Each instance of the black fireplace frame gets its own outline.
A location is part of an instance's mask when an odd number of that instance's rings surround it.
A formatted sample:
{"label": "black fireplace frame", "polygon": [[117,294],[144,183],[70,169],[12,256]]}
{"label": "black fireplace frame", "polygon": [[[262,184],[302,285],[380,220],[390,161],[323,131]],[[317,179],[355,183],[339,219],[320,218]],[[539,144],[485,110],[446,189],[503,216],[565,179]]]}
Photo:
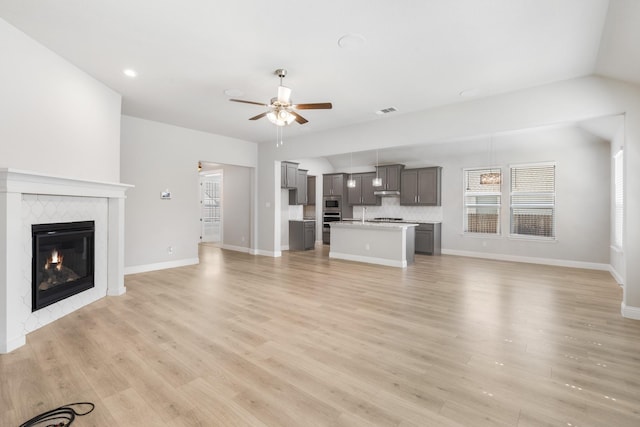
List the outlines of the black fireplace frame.
{"label": "black fireplace frame", "polygon": [[[95,286],[95,279],[94,275],[95,267],[95,221],[81,221],[79,222],[73,222],[46,224],[36,224],[32,225],[32,312],[34,312],[71,296],[92,288]],[[54,288],[57,292],[49,294],[47,291],[39,291],[36,283],[39,266],[38,263],[38,253],[39,244],[44,240],[54,237],[59,237],[63,238],[69,235],[73,235],[76,237],[87,237],[87,255],[91,261],[87,266],[87,274],[74,281],[58,285]]]}

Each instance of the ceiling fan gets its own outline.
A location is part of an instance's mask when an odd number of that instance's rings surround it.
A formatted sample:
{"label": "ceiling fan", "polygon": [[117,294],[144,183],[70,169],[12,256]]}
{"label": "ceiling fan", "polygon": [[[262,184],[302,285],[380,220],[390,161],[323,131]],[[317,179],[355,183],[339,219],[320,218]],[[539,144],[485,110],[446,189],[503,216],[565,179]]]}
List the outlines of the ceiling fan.
{"label": "ceiling fan", "polygon": [[333,105],[329,102],[319,103],[293,104],[290,99],[291,89],[282,85],[282,81],[287,73],[287,69],[278,69],[273,73],[280,77],[280,83],[277,96],[271,99],[269,104],[238,99],[230,99],[230,101],[235,102],[251,104],[263,106],[269,110],[248,119],[251,120],[256,120],[266,116],[272,123],[278,126],[287,126],[295,121],[300,124],[304,124],[309,121],[293,110],[327,109],[331,109]]}

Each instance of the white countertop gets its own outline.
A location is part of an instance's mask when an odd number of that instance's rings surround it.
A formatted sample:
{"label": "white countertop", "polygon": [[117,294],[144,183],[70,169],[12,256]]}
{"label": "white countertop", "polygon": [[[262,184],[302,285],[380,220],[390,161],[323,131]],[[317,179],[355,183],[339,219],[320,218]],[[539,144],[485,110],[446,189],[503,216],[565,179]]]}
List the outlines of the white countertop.
{"label": "white countertop", "polygon": [[[365,219],[365,223],[369,222],[370,223],[380,223],[403,224],[408,223],[415,224],[441,224],[441,221],[429,220],[404,219],[401,221],[391,221],[387,222],[374,220],[371,218],[369,219]],[[362,222],[361,218],[343,218],[341,222]]]}
{"label": "white countertop", "polygon": [[351,221],[344,222],[334,222],[330,223],[331,228],[359,228],[382,229],[405,229],[409,227],[416,227],[420,224],[416,223],[394,222],[371,222]]}

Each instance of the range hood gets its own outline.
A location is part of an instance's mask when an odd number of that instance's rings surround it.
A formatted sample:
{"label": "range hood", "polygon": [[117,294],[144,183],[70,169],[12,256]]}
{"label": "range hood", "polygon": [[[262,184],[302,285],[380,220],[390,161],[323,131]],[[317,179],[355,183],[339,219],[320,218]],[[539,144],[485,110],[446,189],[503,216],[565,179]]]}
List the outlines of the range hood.
{"label": "range hood", "polygon": [[377,191],[374,191],[374,195],[376,196],[387,197],[400,196],[400,191],[396,190],[381,190]]}

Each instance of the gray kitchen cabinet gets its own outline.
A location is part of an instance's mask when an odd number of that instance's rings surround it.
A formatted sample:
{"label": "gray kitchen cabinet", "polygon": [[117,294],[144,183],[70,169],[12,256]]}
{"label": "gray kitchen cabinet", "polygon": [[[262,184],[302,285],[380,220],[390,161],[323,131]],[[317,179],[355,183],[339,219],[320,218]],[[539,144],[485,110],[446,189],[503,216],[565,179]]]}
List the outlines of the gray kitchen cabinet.
{"label": "gray kitchen cabinet", "polygon": [[369,173],[362,173],[362,205],[381,205],[381,197],[375,196],[374,192],[376,189],[373,185],[373,180],[377,175],[373,172]]}
{"label": "gray kitchen cabinet", "polygon": [[360,173],[358,174],[353,174],[352,177],[356,182],[356,186],[353,188],[348,188],[348,205],[381,205],[381,199],[374,195],[375,188],[372,183],[376,175],[375,173]]}
{"label": "gray kitchen cabinet", "polygon": [[432,255],[439,255],[441,252],[441,223],[421,223],[416,227],[415,234],[415,252],[418,253]]}
{"label": "gray kitchen cabinet", "polygon": [[404,165],[397,164],[391,165],[377,166],[377,170],[378,176],[382,181],[382,187],[376,187],[376,190],[393,191],[399,191],[401,183],[401,173],[404,169]]}
{"label": "gray kitchen cabinet", "polygon": [[441,167],[428,167],[430,168],[408,169],[401,172],[400,205],[407,205],[441,206]]}
{"label": "gray kitchen cabinet", "polygon": [[289,220],[289,250],[309,250],[314,248],[315,244],[315,221],[311,220]]}
{"label": "gray kitchen cabinet", "polygon": [[411,170],[404,170],[401,175],[400,205],[413,205],[417,204],[418,182],[418,177],[417,179],[418,172],[415,168]]}
{"label": "gray kitchen cabinet", "polygon": [[282,161],[281,164],[281,188],[295,189],[297,184],[298,164],[293,162]]}
{"label": "gray kitchen cabinet", "polygon": [[323,196],[341,196],[346,195],[346,181],[344,173],[338,173],[334,174],[323,174]]}
{"label": "gray kitchen cabinet", "polygon": [[316,177],[314,176],[307,176],[307,205],[315,205],[316,203]]}
{"label": "gray kitchen cabinet", "polygon": [[347,201],[349,205],[360,205],[362,200],[362,177],[358,174],[353,174],[349,177],[355,181],[355,187],[349,188],[347,190]]}
{"label": "gray kitchen cabinet", "polygon": [[303,205],[307,203],[307,175],[308,171],[303,169],[297,169],[296,172],[297,177],[296,182],[296,186],[294,189],[290,189],[289,194],[289,205]]}

